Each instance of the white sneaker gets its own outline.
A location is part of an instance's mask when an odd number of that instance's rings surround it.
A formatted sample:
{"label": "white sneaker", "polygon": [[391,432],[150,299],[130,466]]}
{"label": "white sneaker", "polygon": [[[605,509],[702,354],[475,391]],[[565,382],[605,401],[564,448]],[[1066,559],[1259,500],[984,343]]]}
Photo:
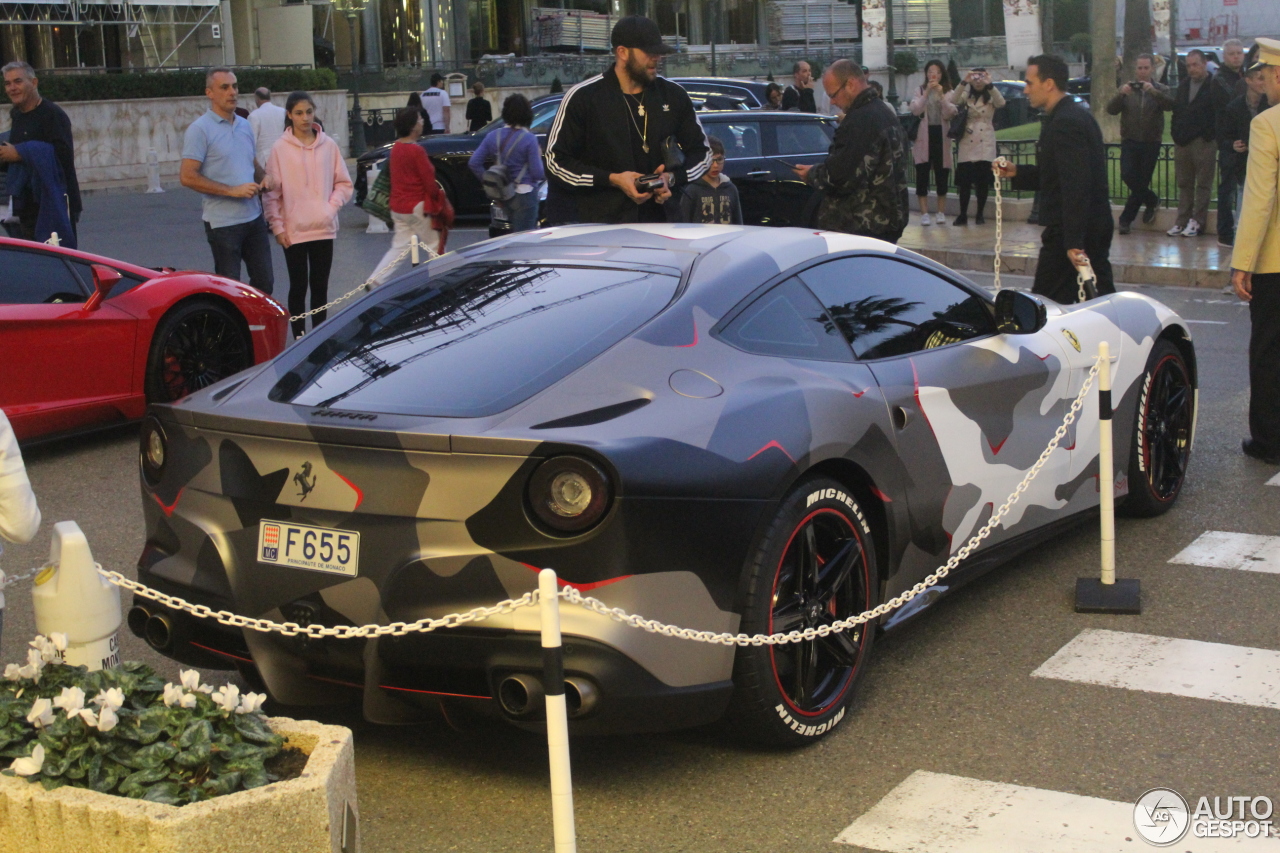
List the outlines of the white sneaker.
{"label": "white sneaker", "polygon": [[933,224],[933,221],[929,214],[925,213],[926,214],[922,214],[920,224],[923,226],[929,226]]}
{"label": "white sneaker", "polygon": [[942,225],[946,224],[945,216],[943,212],[939,211],[934,218],[935,224]]}
{"label": "white sneaker", "polygon": [[1182,234],[1183,230],[1182,226],[1176,224],[1165,233],[1169,236],[1178,236]]}
{"label": "white sneaker", "polygon": [[1195,237],[1199,235],[1201,230],[1201,227],[1195,219],[1191,219],[1181,233],[1181,237]]}

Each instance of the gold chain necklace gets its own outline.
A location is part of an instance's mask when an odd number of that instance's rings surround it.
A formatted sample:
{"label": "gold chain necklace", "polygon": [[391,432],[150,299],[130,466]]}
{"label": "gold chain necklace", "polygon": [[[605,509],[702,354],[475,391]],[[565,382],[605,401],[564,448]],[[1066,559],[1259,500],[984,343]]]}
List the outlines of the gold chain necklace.
{"label": "gold chain necklace", "polygon": [[[650,149],[647,143],[647,135],[648,115],[643,104],[643,89],[641,94],[638,98],[623,91],[624,103],[626,103],[628,116],[633,126],[641,137],[642,143],[642,149],[644,153],[648,154]],[[643,132],[637,120],[631,113],[631,106],[628,97],[635,98],[637,106],[637,112],[644,120],[644,127]]]}

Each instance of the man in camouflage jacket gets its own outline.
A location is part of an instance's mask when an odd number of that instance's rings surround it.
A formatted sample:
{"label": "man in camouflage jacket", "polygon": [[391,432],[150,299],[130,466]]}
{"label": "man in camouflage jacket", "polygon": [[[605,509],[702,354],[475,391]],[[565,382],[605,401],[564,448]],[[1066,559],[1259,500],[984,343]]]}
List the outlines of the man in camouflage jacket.
{"label": "man in camouflage jacket", "polygon": [[798,166],[793,169],[799,177],[822,193],[816,224],[824,229],[872,237],[896,243],[908,222],[909,208],[904,132],[895,114],[885,109],[876,91],[869,86],[861,67],[847,60],[838,60],[823,73],[822,84],[832,103],[844,111],[844,117],[839,126],[825,162],[814,166]]}

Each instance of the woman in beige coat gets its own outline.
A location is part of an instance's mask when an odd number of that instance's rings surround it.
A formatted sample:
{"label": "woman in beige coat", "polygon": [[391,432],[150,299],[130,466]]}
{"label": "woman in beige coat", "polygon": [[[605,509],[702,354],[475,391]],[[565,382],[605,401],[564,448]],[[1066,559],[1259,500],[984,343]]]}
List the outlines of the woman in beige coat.
{"label": "woman in beige coat", "polygon": [[985,204],[994,179],[990,163],[998,156],[993,118],[996,110],[1005,105],[1005,99],[991,83],[990,75],[985,69],[975,68],[966,76],[961,84],[950,96],[954,105],[967,107],[965,132],[959,141],[956,174],[960,211],[953,225],[967,225],[967,212],[971,190],[976,190],[976,224],[984,224]]}

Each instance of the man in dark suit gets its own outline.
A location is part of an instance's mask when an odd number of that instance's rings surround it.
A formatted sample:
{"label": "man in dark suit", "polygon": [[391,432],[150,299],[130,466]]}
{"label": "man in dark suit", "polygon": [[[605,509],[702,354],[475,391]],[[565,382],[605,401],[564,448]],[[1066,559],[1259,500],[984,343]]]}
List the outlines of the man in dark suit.
{"label": "man in dark suit", "polygon": [[1065,62],[1057,56],[1039,55],[1028,60],[1025,91],[1031,106],[1044,111],[1036,165],[994,167],[999,176],[1012,178],[1013,189],[1040,192],[1039,222],[1045,227],[1032,291],[1064,304],[1078,301],[1078,273],[1087,263],[1092,266],[1099,295],[1116,292],[1109,257],[1114,225],[1110,205],[1105,150],[1100,128],[1087,108],[1067,94],[1068,69]]}

